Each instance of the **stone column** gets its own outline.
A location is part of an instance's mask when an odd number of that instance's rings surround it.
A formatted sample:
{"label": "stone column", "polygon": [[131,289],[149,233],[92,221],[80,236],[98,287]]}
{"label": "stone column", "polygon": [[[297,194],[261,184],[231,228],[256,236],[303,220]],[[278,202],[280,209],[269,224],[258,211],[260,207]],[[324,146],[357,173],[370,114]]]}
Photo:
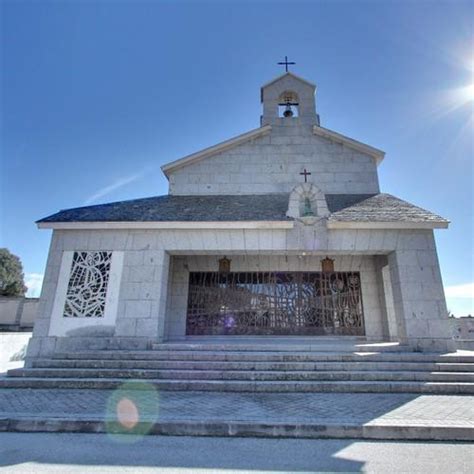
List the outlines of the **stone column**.
{"label": "stone column", "polygon": [[165,250],[144,250],[129,253],[126,261],[128,265],[124,274],[121,292],[121,308],[117,322],[115,335],[124,338],[145,338],[150,342],[161,341],[163,338],[169,276],[170,256]]}
{"label": "stone column", "polygon": [[389,265],[387,264],[381,268],[382,279],[383,287],[383,298],[385,305],[385,309],[387,321],[387,325],[388,333],[390,340],[398,340],[399,329],[398,326],[395,313],[394,308],[393,292]]}
{"label": "stone column", "polygon": [[157,284],[157,296],[152,305],[152,319],[156,318],[158,324],[157,327],[157,338],[158,342],[162,342],[164,338],[165,324],[165,320],[167,316],[167,300],[169,292],[168,289],[170,282],[170,256],[166,251],[162,251],[157,262],[155,273],[155,281]]}
{"label": "stone column", "polygon": [[169,285],[167,312],[166,318],[165,339],[181,339],[185,337],[186,333],[186,322],[189,284],[189,279],[188,258],[183,256],[172,256]]}
{"label": "stone column", "polygon": [[445,350],[451,348],[452,340],[449,329],[449,323],[444,293],[433,235],[432,231],[401,236],[398,249],[388,255],[388,259],[392,288],[395,318],[397,322],[398,335],[401,341],[406,342],[416,349],[425,350]]}
{"label": "stone column", "polygon": [[387,302],[386,285],[384,278],[383,270],[388,267],[387,260],[387,256],[375,256],[374,258],[376,281],[380,305],[380,314],[381,318],[382,334],[384,339],[390,339],[393,334],[391,334],[389,320],[389,314],[388,310],[389,302]]}
{"label": "stone column", "polygon": [[164,250],[151,252],[149,256],[145,254],[145,264],[151,264],[154,266],[153,281],[150,288],[151,294],[151,299],[150,318],[142,321],[138,320],[135,332],[135,336],[152,338],[159,342],[163,341],[165,324],[170,268],[170,255]]}

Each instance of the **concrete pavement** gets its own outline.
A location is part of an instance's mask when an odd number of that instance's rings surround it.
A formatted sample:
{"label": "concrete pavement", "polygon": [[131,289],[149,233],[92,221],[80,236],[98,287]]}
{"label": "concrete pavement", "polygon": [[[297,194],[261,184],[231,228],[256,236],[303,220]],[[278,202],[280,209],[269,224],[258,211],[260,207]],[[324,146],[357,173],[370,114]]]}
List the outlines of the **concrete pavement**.
{"label": "concrete pavement", "polygon": [[150,436],[134,439],[93,434],[0,433],[0,470],[10,473],[117,473],[147,473],[151,472],[196,474],[213,473],[302,472],[346,472],[431,474],[446,473],[471,473],[474,467],[474,445],[470,443],[387,442],[352,440],[317,440],[175,437]]}

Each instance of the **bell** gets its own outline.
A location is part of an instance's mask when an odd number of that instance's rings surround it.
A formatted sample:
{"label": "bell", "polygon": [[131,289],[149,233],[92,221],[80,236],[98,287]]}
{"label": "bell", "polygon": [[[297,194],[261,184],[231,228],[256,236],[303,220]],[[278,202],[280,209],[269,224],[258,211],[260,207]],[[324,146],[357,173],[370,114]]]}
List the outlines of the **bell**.
{"label": "bell", "polygon": [[288,103],[287,102],[285,110],[283,114],[284,117],[291,117],[293,116],[293,112],[290,104]]}

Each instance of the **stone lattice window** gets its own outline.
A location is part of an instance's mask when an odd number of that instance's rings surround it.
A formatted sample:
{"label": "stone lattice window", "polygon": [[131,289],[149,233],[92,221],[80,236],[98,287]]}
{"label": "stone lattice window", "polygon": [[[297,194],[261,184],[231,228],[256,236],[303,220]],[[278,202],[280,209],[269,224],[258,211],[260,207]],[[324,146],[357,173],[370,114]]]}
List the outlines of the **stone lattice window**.
{"label": "stone lattice window", "polygon": [[112,252],[106,251],[78,251],[73,254],[71,271],[67,291],[63,317],[103,317],[105,308],[107,289],[110,272]]}

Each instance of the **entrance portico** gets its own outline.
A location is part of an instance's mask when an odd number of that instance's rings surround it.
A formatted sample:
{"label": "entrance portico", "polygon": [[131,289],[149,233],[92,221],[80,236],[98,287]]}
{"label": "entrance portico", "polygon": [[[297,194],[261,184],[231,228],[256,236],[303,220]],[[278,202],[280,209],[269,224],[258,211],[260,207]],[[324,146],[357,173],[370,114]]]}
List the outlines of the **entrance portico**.
{"label": "entrance portico", "polygon": [[[387,314],[393,315],[393,307],[387,313],[380,298],[384,291],[380,266],[381,256],[365,255],[333,255],[334,271],[322,272],[321,262],[327,255],[302,255],[229,255],[231,273],[218,272],[221,255],[176,255],[171,257],[169,301],[167,307],[164,338],[169,341],[195,335],[210,336],[252,336],[259,335],[269,338],[277,336],[366,336],[368,340],[382,340],[396,339],[396,333],[390,333]],[[397,325],[392,323],[392,330]]]}

